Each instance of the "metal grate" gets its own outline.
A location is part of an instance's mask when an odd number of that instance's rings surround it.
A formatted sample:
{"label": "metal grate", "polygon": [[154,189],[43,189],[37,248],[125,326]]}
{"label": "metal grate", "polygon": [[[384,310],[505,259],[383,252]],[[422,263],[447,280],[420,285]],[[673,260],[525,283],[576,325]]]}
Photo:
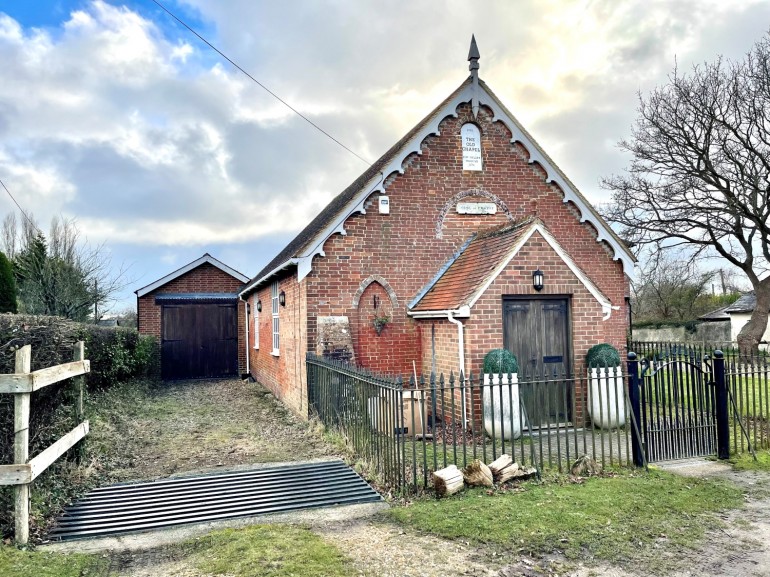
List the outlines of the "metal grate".
{"label": "metal grate", "polygon": [[125,484],[95,489],[83,498],[66,508],[49,534],[50,540],[64,540],[90,538],[152,530],[187,524],[294,511],[296,510],[382,501],[382,497],[349,467],[341,461],[324,461],[233,472],[132,484]]}

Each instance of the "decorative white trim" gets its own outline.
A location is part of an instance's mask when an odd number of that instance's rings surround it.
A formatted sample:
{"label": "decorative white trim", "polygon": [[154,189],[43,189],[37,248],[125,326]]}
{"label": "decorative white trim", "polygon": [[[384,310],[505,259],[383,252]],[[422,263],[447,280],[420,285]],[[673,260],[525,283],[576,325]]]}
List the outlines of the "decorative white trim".
{"label": "decorative white trim", "polygon": [[230,275],[244,283],[248,281],[249,278],[206,253],[206,254],[186,265],[146,286],[135,291],[137,297],[141,297],[151,292],[173,280],[193,270],[203,264],[207,263]]}
{"label": "decorative white trim", "polygon": [[[621,261],[625,274],[632,276],[635,264],[634,257],[614,236],[600,217],[596,216],[586,201],[547,158],[544,152],[503,108],[485,86],[469,83],[450,101],[434,114],[426,126],[410,139],[384,168],[363,185],[360,191],[349,204],[350,208],[339,215],[314,237],[307,250],[275,269],[280,270],[292,264],[298,264],[298,282],[312,272],[312,261],[314,256],[324,256],[323,245],[335,233],[345,235],[344,222],[356,212],[365,214],[365,204],[370,195],[377,193],[386,193],[386,183],[392,173],[404,174],[403,162],[413,153],[422,154],[422,143],[429,135],[440,135],[439,125],[447,117],[458,117],[457,109],[461,104],[472,102],[487,106],[494,112],[493,121],[500,121],[512,132],[511,142],[520,142],[529,152],[529,164],[536,162],[547,172],[545,182],[558,184],[564,194],[563,203],[573,202],[580,212],[580,222],[590,222],[597,231],[597,242],[606,242],[614,252],[613,259]],[[261,283],[275,272],[271,272],[256,281],[242,293]]]}
{"label": "decorative white trim", "polygon": [[303,266],[298,260],[299,259],[291,258],[278,266],[262,277],[256,280],[240,291],[238,295],[242,300],[245,297],[256,287],[266,280],[292,265]]}
{"label": "decorative white trim", "polygon": [[[297,256],[301,259],[307,258],[311,261],[314,256],[318,255],[323,256],[323,244],[336,232],[344,234],[344,222],[356,212],[366,213],[364,206],[370,195],[377,193],[386,194],[386,182],[392,173],[404,174],[403,162],[413,153],[422,154],[422,142],[429,136],[440,135],[439,125],[446,117],[458,117],[457,109],[460,105],[470,100],[472,86],[468,85],[459,93],[443,108],[435,113],[432,119],[415,135],[406,143],[392,160],[380,171],[379,175],[373,177],[361,188],[361,192],[354,198],[351,210],[342,213],[322,231],[314,237],[314,242],[308,250]],[[301,273],[298,269],[298,281],[302,280],[312,269],[312,263],[308,263]]]}
{"label": "decorative white trim", "polygon": [[468,304],[472,308],[481,296],[508,265],[520,250],[529,240],[535,232],[539,233],[543,238],[602,307],[603,320],[609,320],[612,310],[619,310],[620,306],[614,306],[610,301],[600,290],[582,271],[546,228],[539,221],[532,224],[527,232],[520,237],[507,256],[493,271],[474,293]]}
{"label": "decorative white trim", "polygon": [[528,151],[530,164],[536,162],[546,171],[546,183],[556,183],[564,194],[563,203],[571,202],[576,205],[581,214],[580,223],[590,222],[597,231],[597,242],[606,241],[614,251],[613,260],[621,260],[624,272],[631,277],[636,262],[625,247],[621,246],[608,230],[606,225],[600,218],[596,218],[584,199],[549,161],[544,152],[524,131],[514,119],[510,117],[489,93],[484,88],[483,93],[488,96],[491,100],[482,102],[494,112],[493,121],[501,121],[512,133],[511,143],[520,142]]}
{"label": "decorative white trim", "polygon": [[449,309],[428,311],[415,311],[407,310],[407,314],[415,319],[438,318],[448,318],[448,314],[456,318],[469,318],[471,313],[469,306],[465,305],[456,310]]}

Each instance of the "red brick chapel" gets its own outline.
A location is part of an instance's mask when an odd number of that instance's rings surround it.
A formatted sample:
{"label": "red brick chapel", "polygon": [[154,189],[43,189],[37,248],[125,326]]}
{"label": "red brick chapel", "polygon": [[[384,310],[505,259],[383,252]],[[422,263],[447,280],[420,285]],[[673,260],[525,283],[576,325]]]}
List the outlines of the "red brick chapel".
{"label": "red brick chapel", "polygon": [[415,361],[418,372],[480,372],[484,355],[493,348],[507,348],[517,355],[523,373],[555,369],[574,375],[585,370],[584,357],[590,346],[607,341],[623,352],[628,326],[628,278],[636,261],[628,248],[478,75],[479,53],[473,40],[469,57],[469,77],[365,172],[327,205],[266,267],[244,285],[239,296],[248,303],[248,371],[296,412],[307,415],[306,351],[336,357],[381,373],[410,375]]}

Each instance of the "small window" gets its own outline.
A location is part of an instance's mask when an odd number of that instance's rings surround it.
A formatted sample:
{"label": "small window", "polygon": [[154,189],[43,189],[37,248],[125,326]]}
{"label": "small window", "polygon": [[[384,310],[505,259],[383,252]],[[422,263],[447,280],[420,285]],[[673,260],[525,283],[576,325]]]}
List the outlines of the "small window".
{"label": "small window", "polygon": [[259,312],[256,307],[257,306],[252,306],[251,310],[253,311],[253,326],[254,342],[253,349],[259,349]]}
{"label": "small window", "polygon": [[280,326],[279,313],[279,286],[277,281],[271,285],[272,324],[272,339],[273,347],[272,354],[278,356],[280,347],[280,341],[279,330]]}

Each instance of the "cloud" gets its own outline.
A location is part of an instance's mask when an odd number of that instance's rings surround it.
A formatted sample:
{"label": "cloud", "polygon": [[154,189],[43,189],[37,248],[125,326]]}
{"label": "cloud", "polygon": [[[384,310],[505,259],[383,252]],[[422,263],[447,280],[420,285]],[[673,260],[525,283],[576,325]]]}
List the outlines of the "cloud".
{"label": "cloud", "polygon": [[[366,166],[299,118],[153,5],[128,1],[126,6],[95,0],[79,2],[58,26],[49,19],[39,29],[0,13],[0,175],[21,203],[45,223],[55,214],[76,218],[91,242],[107,242],[150,282],[208,251],[251,276],[329,201],[360,174]],[[374,161],[466,78],[469,38],[474,32],[481,52],[481,76],[592,201],[605,198],[597,179],[623,168],[624,161],[614,144],[629,132],[636,105],[636,92],[663,82],[676,57],[680,63],[709,60],[719,53],[740,57],[764,31],[768,1],[736,2],[710,0],[545,1],[470,3],[463,0],[356,2],[346,0],[265,2],[246,0],[179,0],[169,5],[257,79],[358,154]],[[1,199],[0,210],[13,210],[10,199]]]}

